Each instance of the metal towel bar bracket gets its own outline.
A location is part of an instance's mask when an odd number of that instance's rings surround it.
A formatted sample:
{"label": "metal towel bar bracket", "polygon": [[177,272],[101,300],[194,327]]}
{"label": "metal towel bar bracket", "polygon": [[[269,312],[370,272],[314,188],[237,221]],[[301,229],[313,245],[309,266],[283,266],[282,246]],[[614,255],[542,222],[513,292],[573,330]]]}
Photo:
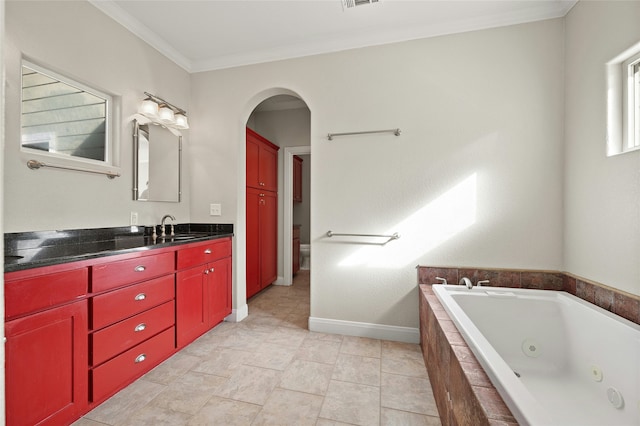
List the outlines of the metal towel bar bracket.
{"label": "metal towel bar bracket", "polygon": [[383,238],[387,238],[387,241],[386,241],[380,245],[384,245],[393,240],[401,238],[397,232],[391,235],[379,234],[366,234],[344,233],[335,233],[331,231],[326,232],[326,236],[330,238],[335,236],[338,237],[362,237]]}
{"label": "metal towel bar bracket", "polygon": [[106,175],[109,179],[113,179],[120,176],[120,173],[102,171],[71,167],[48,164],[35,160],[29,160],[27,163],[27,167],[34,170],[38,169],[42,167],[47,167],[60,169],[67,170],[79,171],[88,173],[101,174]]}
{"label": "metal towel bar bracket", "polygon": [[332,141],[334,137],[344,136],[357,135],[367,134],[388,133],[392,133],[396,136],[400,136],[401,131],[398,127],[394,129],[379,130],[369,131],[351,132],[341,133],[329,133],[327,136],[328,140]]}

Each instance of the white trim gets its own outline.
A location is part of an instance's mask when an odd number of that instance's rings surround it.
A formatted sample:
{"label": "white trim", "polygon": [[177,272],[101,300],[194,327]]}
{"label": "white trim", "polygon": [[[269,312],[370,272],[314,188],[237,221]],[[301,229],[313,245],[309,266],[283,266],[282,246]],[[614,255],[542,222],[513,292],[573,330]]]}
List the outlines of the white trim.
{"label": "white trim", "polygon": [[244,305],[237,309],[232,309],[232,313],[225,318],[224,321],[229,322],[239,322],[246,318],[248,315],[248,304],[245,303]]}
{"label": "white trim", "polygon": [[420,332],[418,328],[396,326],[348,321],[311,317],[309,317],[308,325],[309,331],[352,336],[365,337],[383,340],[388,340],[416,344],[420,342]]}
{"label": "white trim", "polygon": [[273,285],[284,286],[291,286],[292,284],[292,282],[286,283],[284,277],[282,276],[278,276],[276,280],[276,281],[273,282]]}
{"label": "white trim", "polygon": [[283,207],[283,263],[284,273],[282,285],[292,285],[292,255],[293,251],[292,246],[293,210],[293,155],[311,155],[311,146],[292,146],[290,147],[285,147],[283,160],[284,170]]}

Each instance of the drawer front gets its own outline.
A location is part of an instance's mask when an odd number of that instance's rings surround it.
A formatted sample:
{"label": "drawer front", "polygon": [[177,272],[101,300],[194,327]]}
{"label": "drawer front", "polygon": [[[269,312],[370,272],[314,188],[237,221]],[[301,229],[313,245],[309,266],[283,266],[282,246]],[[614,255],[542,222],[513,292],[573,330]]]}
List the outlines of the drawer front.
{"label": "drawer front", "polygon": [[5,319],[47,308],[76,300],[85,296],[87,292],[88,282],[88,270],[84,268],[43,275],[36,277],[5,282]]}
{"label": "drawer front", "polygon": [[92,339],[92,365],[97,365],[132,347],[165,329],[175,324],[175,303],[171,301],[164,304],[117,323],[93,334]]}
{"label": "drawer front", "polygon": [[158,364],[170,355],[175,347],[175,327],[172,327],[129,350],[113,359],[92,370],[92,401],[96,402],[102,400],[123,387]]}
{"label": "drawer front", "polygon": [[223,238],[221,239],[213,240],[202,243],[195,243],[186,248],[182,249],[177,252],[177,268],[182,269],[210,262],[222,258],[231,256],[231,238]]}
{"label": "drawer front", "polygon": [[170,300],[174,299],[175,295],[175,289],[174,274],[170,274],[162,277],[93,297],[92,302],[93,313],[92,317],[92,329],[96,330]]}
{"label": "drawer front", "polygon": [[98,265],[92,267],[92,279],[91,288],[92,292],[98,292],[107,290],[128,284],[142,281],[151,278],[166,274],[174,271],[174,252],[170,252],[147,256],[139,257],[131,259]]}

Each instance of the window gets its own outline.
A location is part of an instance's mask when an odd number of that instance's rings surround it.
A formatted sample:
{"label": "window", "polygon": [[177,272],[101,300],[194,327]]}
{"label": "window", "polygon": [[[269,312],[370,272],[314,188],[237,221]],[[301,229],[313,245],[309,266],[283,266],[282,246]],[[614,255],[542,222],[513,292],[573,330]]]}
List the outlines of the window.
{"label": "window", "polygon": [[84,165],[107,166],[113,165],[113,144],[111,138],[113,98],[107,94],[25,60],[22,64],[21,151],[34,155],[43,155],[50,159],[62,159],[82,162]]}
{"label": "window", "polygon": [[615,58],[607,64],[607,155],[610,156],[640,149],[640,42]]}

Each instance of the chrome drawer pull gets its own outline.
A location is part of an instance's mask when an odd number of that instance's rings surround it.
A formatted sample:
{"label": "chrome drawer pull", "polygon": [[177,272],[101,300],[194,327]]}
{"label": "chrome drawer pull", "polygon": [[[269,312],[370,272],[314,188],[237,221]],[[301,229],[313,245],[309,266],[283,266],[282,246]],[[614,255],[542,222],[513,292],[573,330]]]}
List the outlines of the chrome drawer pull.
{"label": "chrome drawer pull", "polygon": [[137,325],[134,329],[135,332],[139,332],[145,330],[146,328],[146,324],[144,323],[140,323],[142,324]]}
{"label": "chrome drawer pull", "polygon": [[211,252],[211,249],[208,248],[204,250],[204,254],[211,254],[212,250]]}
{"label": "chrome drawer pull", "polygon": [[209,274],[209,270],[207,269],[205,269],[204,272],[204,274]]}
{"label": "chrome drawer pull", "polygon": [[215,268],[211,267],[213,268],[209,268],[211,269],[209,270],[211,273],[215,272]]}
{"label": "chrome drawer pull", "polygon": [[139,363],[145,361],[146,357],[146,355],[144,354],[139,354],[135,359],[135,363]]}
{"label": "chrome drawer pull", "polygon": [[142,272],[146,270],[146,267],[142,265],[138,265],[140,266],[137,266],[133,269],[137,272]]}
{"label": "chrome drawer pull", "polygon": [[133,298],[137,301],[141,301],[146,299],[146,295],[145,293],[141,293],[137,295]]}

